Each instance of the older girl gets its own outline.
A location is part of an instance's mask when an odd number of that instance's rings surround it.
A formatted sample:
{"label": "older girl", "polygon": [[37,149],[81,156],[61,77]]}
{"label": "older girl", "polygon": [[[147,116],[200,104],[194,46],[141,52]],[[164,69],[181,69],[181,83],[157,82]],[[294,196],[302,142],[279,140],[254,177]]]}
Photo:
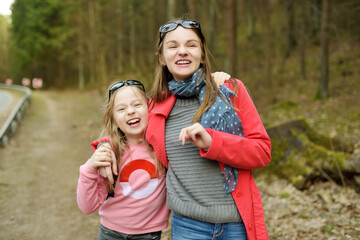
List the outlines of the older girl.
{"label": "older girl", "polygon": [[257,111],[243,83],[239,80],[232,80],[219,88],[210,76],[211,72],[205,40],[198,22],[193,20],[182,20],[166,23],[160,27],[157,47],[158,61],[152,99],[153,103],[146,137],[155,150],[157,157],[168,168],[166,181],[167,189],[167,205],[172,212],[172,240],[201,239],[268,239],[263,213],[260,193],[255,184],[251,169],[265,167],[270,161],[271,143]]}

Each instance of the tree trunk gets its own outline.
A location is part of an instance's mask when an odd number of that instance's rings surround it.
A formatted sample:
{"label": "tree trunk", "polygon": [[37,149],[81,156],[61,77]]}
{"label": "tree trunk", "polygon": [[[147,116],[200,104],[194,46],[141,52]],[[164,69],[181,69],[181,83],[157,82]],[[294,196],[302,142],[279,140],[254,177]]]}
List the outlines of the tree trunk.
{"label": "tree trunk", "polygon": [[97,44],[96,35],[96,28],[95,15],[95,11],[94,0],[89,0],[88,5],[88,11],[89,21],[88,19],[89,25],[89,48],[88,46],[89,52],[89,65],[88,70],[89,68],[89,74],[90,82],[93,83],[97,81],[96,76],[96,67],[95,69],[96,63]]}
{"label": "tree trunk", "polygon": [[167,0],[167,11],[168,17],[167,15],[168,20],[174,19],[175,18],[175,14],[176,10],[175,5],[176,4],[175,0]]}
{"label": "tree trunk", "polygon": [[207,43],[211,52],[213,52],[215,48],[216,38],[215,32],[216,28],[215,16],[216,10],[216,0],[211,0],[209,4],[209,21],[210,25],[209,30],[209,37]]}
{"label": "tree trunk", "polygon": [[[294,0],[286,0],[285,2],[286,6],[287,24],[286,39],[286,43],[285,56],[287,59],[290,55],[296,44],[295,29],[295,14],[294,7],[295,3]],[[304,2],[300,3],[303,4],[303,3]]]}
{"label": "tree trunk", "polygon": [[0,79],[1,81],[9,77],[8,74],[8,33],[8,24],[6,20],[6,18],[1,18],[0,21],[0,67]]}
{"label": "tree trunk", "polygon": [[197,19],[197,14],[196,1],[194,0],[187,0],[186,3],[187,1],[187,6],[189,10],[191,15],[190,15],[192,19]]}
{"label": "tree trunk", "polygon": [[265,31],[265,39],[264,43],[265,53],[265,73],[264,80],[265,78],[264,86],[271,86],[272,84],[272,72],[273,64],[272,66],[273,56],[273,33],[271,23],[271,12],[272,10],[271,5],[268,1],[264,1],[264,11],[265,11],[263,15],[264,19]]}
{"label": "tree trunk", "polygon": [[252,38],[254,34],[255,30],[254,25],[255,27],[255,18],[253,9],[254,4],[253,0],[250,1],[246,0],[245,1],[245,6],[247,14],[247,36],[248,38]]}
{"label": "tree trunk", "polygon": [[236,68],[237,64],[236,59],[237,59],[236,52],[236,13],[235,15],[236,8],[236,4],[235,0],[226,0],[225,3],[225,18],[226,24],[227,46],[227,50],[228,70],[229,74],[233,76],[236,76]]}
{"label": "tree trunk", "polygon": [[320,58],[321,68],[321,75],[319,83],[318,94],[317,94],[319,98],[325,98],[329,97],[328,87],[329,77],[329,42],[328,35],[329,27],[329,23],[330,5],[328,0],[323,0],[322,3],[322,12],[321,33],[321,54]]}
{"label": "tree trunk", "polygon": [[116,8],[117,16],[117,24],[119,28],[116,32],[116,73],[118,74],[122,72],[124,68],[123,66],[124,64],[124,41],[124,31],[125,27],[123,19],[124,19],[123,15],[122,6],[120,1],[116,1],[117,10]]}
{"label": "tree trunk", "polygon": [[[320,28],[321,8],[321,1],[323,0],[312,0],[311,3],[311,12],[312,10],[311,17],[311,22],[310,26],[311,30],[311,40],[317,39],[317,35]],[[317,40],[316,41],[317,43]]]}
{"label": "tree trunk", "polygon": [[78,27],[77,32],[78,30],[78,36],[77,40],[78,44],[78,52],[77,56],[78,60],[78,84],[79,90],[83,90],[85,86],[84,66],[84,40],[83,33],[84,35],[83,22],[83,17],[82,19],[83,14],[83,10],[81,4],[79,4],[79,12],[77,16],[77,23]]}
{"label": "tree trunk", "polygon": [[135,70],[136,66],[136,38],[135,21],[134,8],[134,4],[135,3],[131,2],[129,4],[129,18],[128,18],[130,26],[130,42],[129,40],[130,54],[129,56],[130,60],[130,65],[132,70]]}
{"label": "tree trunk", "polygon": [[306,60],[305,62],[306,56],[306,32],[306,21],[305,16],[306,18],[305,11],[305,4],[307,4],[307,0],[304,0],[300,7],[301,14],[300,12],[300,17],[301,15],[300,26],[299,46],[300,50],[300,75],[303,80],[306,79]]}

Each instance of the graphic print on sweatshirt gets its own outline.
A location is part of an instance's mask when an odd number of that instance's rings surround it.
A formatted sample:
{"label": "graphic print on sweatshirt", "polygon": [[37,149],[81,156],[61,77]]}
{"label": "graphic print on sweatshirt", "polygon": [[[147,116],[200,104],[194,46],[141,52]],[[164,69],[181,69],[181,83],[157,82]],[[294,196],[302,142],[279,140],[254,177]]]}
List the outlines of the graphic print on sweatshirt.
{"label": "graphic print on sweatshirt", "polygon": [[121,171],[119,175],[119,182],[123,189],[123,195],[131,197],[137,199],[143,199],[147,197],[152,194],[155,190],[158,184],[158,178],[159,176],[155,166],[152,162],[142,159],[137,159],[139,160],[134,160],[124,166]]}

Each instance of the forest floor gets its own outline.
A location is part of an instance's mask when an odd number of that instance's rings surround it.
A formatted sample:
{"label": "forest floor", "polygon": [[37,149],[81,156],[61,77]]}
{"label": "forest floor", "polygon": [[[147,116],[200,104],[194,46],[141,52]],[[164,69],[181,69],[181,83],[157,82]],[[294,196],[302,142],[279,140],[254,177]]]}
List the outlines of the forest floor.
{"label": "forest floor", "polygon": [[[76,191],[79,167],[93,154],[89,143],[98,136],[101,125],[101,113],[102,97],[99,91],[80,92],[73,90],[65,91],[33,91],[31,107],[22,121],[17,133],[6,147],[0,149],[0,239],[9,240],[23,239],[27,240],[44,239],[71,240],[97,239],[99,217],[97,213],[87,216],[80,211],[76,202]],[[258,178],[257,183],[262,195],[265,219],[271,239],[360,239],[360,195],[350,187],[341,186],[328,182],[317,182],[306,191],[300,191],[284,180],[276,179],[269,181]],[[359,114],[358,106],[354,104],[360,93],[359,88],[349,86],[344,94],[336,93],[334,97],[327,101],[306,104],[294,113],[307,116],[311,124],[321,131],[327,128],[332,135],[342,130],[337,124],[339,116],[330,115],[334,120],[326,125],[326,122],[320,120],[331,114],[325,109],[330,109],[341,113],[346,105],[352,119],[354,113]],[[280,115],[289,114],[281,110],[273,110],[255,96],[255,102],[259,101],[259,112],[263,113],[264,122],[270,122],[273,114],[275,123],[281,121],[275,111]],[[355,142],[358,151],[360,139],[357,118],[355,123],[350,119],[345,120],[347,127],[342,135]],[[164,233],[163,239],[169,239],[169,228]],[[322,114],[316,113],[322,107]],[[333,103],[340,103],[336,107]]]}

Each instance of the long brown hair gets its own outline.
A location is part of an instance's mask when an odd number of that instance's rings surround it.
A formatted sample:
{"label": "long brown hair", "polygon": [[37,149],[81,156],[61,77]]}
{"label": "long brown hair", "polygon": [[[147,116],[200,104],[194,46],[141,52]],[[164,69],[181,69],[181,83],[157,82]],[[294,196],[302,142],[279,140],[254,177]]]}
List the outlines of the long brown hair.
{"label": "long brown hair", "polygon": [[[110,140],[112,149],[115,154],[116,159],[117,163],[118,169],[120,169],[121,163],[121,157],[127,147],[127,140],[126,136],[120,129],[117,125],[114,116],[114,103],[116,94],[120,89],[116,89],[111,95],[110,99],[106,98],[105,109],[103,116],[103,128],[100,135],[99,140],[107,136]],[[154,150],[150,144],[146,141],[145,136],[145,131],[144,133],[143,141],[147,144],[147,148],[150,155],[155,159],[155,163],[156,169],[160,172],[164,172],[164,168],[163,166],[156,156]],[[140,86],[136,85],[130,85],[122,87],[131,87],[137,91],[146,101],[149,107],[149,102],[145,92]],[[108,192],[114,191],[114,185],[110,183],[106,177],[105,181]]]}
{"label": "long brown hair", "polygon": [[[212,71],[211,68],[211,64],[209,58],[211,55],[207,47],[205,39],[201,33],[201,29],[195,28],[191,29],[188,29],[194,31],[200,40],[200,44],[202,55],[202,62],[200,66],[202,69],[202,74],[200,74],[199,78],[204,77],[205,84],[206,88],[204,98],[199,108],[196,112],[193,117],[192,122],[198,122],[201,117],[205,112],[205,111],[213,105],[216,99],[219,95],[217,86],[215,82],[211,76]],[[159,35],[156,43],[156,47],[157,63],[155,71],[155,79],[153,87],[151,94],[152,96],[153,104],[155,104],[164,101],[167,97],[169,93],[168,82],[174,78],[166,66],[162,66],[159,58],[163,53],[163,43],[162,39],[164,39],[167,33],[163,34],[161,40]],[[169,22],[180,22],[186,19],[177,19]],[[235,89],[237,86],[236,81],[230,81],[235,85]]]}

